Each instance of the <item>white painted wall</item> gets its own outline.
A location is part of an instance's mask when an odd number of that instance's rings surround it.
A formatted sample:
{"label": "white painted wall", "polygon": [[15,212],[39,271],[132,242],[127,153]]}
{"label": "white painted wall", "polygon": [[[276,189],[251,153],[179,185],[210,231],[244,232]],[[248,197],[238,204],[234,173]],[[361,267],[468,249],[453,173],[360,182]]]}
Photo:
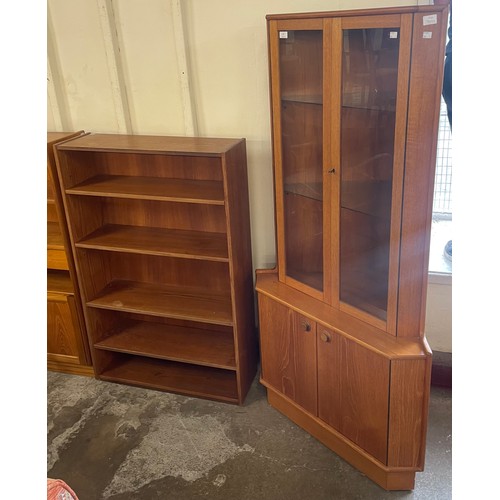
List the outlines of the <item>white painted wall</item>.
{"label": "white painted wall", "polygon": [[426,315],[426,337],[433,351],[452,352],[452,279],[451,275],[445,275],[435,274],[429,276]]}
{"label": "white painted wall", "polygon": [[[271,147],[267,47],[265,15],[273,13],[319,11],[424,4],[432,3],[425,0],[271,0],[48,0],[48,74],[47,127],[49,131],[82,130],[97,132],[172,135],[198,135],[210,137],[245,137],[247,141],[253,260],[254,268],[273,267],[275,262],[274,208]],[[449,305],[440,293],[431,289],[428,301],[428,340],[434,349],[451,351],[451,326],[442,325],[442,314],[434,315],[434,309],[441,311]]]}

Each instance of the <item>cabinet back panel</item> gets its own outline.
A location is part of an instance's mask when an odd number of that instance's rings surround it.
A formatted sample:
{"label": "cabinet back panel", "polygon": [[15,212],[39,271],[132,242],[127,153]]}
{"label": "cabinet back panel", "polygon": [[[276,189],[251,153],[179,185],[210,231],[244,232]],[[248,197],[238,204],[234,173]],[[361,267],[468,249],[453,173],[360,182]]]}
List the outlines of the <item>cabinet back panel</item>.
{"label": "cabinet back panel", "polygon": [[186,203],[181,203],[162,201],[115,199],[110,198],[103,201],[103,214],[104,223],[175,229],[194,230],[221,233],[226,233],[224,206]]}
{"label": "cabinet back panel", "polygon": [[322,204],[317,200],[289,193],[285,195],[285,215],[286,261],[287,275],[300,277],[301,273],[323,273],[323,231]]}
{"label": "cabinet back panel", "polygon": [[100,342],[125,326],[129,321],[125,315],[116,313],[116,311],[110,311],[101,309],[87,308],[87,317],[89,329],[92,333],[92,339],[94,343]]}
{"label": "cabinet back panel", "polygon": [[149,322],[187,328],[195,328],[199,330],[206,330],[208,335],[212,331],[224,332],[232,335],[233,331],[232,327],[221,325],[208,324],[199,322],[170,318],[166,317],[166,318],[155,316],[153,317],[148,315],[123,312],[100,310],[100,312],[118,316],[125,322],[138,321],[145,322]]}
{"label": "cabinet back panel", "polygon": [[88,308],[88,314],[94,334],[94,339],[96,343],[101,341],[115,334],[129,325],[133,323],[141,322],[146,324],[151,323],[153,326],[159,324],[176,328],[194,329],[201,332],[206,332],[207,337],[213,332],[219,332],[224,334],[231,338],[233,337],[233,329],[228,326],[208,324],[198,322],[168,318],[123,312],[112,310]]}
{"label": "cabinet back panel", "polygon": [[[303,185],[307,188],[322,184],[322,169],[323,163],[322,158],[323,150],[321,141],[323,122],[323,108],[319,105],[305,105],[304,103],[284,102],[281,109],[282,129],[283,180],[286,190],[287,184],[296,184]],[[312,195],[322,197],[321,187],[318,193]]]}
{"label": "cabinet back panel", "polygon": [[71,222],[72,228],[72,233],[75,243],[85,236],[89,234],[105,224],[105,220],[103,216],[103,204],[102,200],[94,197],[70,196],[66,196],[67,208]]}
{"label": "cabinet back panel", "polygon": [[112,175],[158,177],[197,180],[222,181],[221,160],[217,157],[174,156],[153,154],[102,152],[70,151],[59,151],[59,158],[62,165],[63,182],[67,189],[98,175]]}
{"label": "cabinet back panel", "polygon": [[96,153],[96,161],[104,167],[103,172],[113,175],[121,175],[144,176],[162,177],[197,180],[222,180],[222,175],[219,158],[209,157],[175,156],[148,154],[140,154],[100,153]]}
{"label": "cabinet back panel", "polygon": [[384,110],[376,110],[353,108],[342,108],[342,181],[383,181],[392,180],[393,171],[395,112]]}
{"label": "cabinet back panel", "polygon": [[78,248],[76,251],[76,258],[81,286],[83,290],[82,301],[86,302],[90,300],[110,282],[112,281],[113,277],[109,263],[109,256],[104,252],[99,252]]}
{"label": "cabinet back panel", "polygon": [[236,377],[233,371],[163,360],[157,360],[150,358],[118,353],[113,353],[111,362],[106,364],[104,369],[101,373],[101,379],[141,386],[148,388],[170,391],[197,397],[202,397],[212,399],[217,399],[233,403],[238,401]]}
{"label": "cabinet back panel", "polygon": [[97,229],[107,224],[129,225],[143,227],[191,230],[218,233],[226,233],[224,206],[144,200],[133,200],[117,198],[107,198],[76,196],[67,196],[68,211],[71,215],[75,242],[77,242]]}
{"label": "cabinet back panel", "polygon": [[322,58],[323,34],[321,30],[297,30],[288,32],[288,38],[280,38],[280,67],[282,91],[284,96],[311,95],[322,95]]}
{"label": "cabinet back panel", "polygon": [[379,218],[342,208],[341,213],[341,230],[340,253],[341,257],[340,274],[340,300],[376,315],[379,319],[386,320],[387,315],[389,256],[389,243],[390,229],[389,222]]}
{"label": "cabinet back panel", "polygon": [[[182,259],[125,253],[92,250],[81,252],[81,260],[87,272],[87,282],[92,282],[98,286],[93,288],[93,292],[88,295],[87,300],[91,299],[109,282],[115,280],[128,280],[146,283],[172,285],[183,287],[195,287],[224,292],[228,291],[230,286],[229,277],[229,272],[227,263],[200,261],[188,259]],[[102,279],[95,279],[100,275],[105,275],[109,277],[102,287]]]}
{"label": "cabinet back panel", "polygon": [[[145,324],[158,325],[164,325],[168,332],[168,327],[177,328],[185,328],[186,334],[200,332],[208,338],[214,333],[219,340],[223,334],[231,345],[233,341],[233,328],[220,325],[211,325],[198,322],[158,317],[152,317],[147,315],[130,313],[100,309],[88,308],[88,319],[95,343],[99,343],[106,339],[115,335],[128,326],[135,323],[140,322]],[[95,356],[98,360],[103,351],[92,346]],[[186,337],[186,341],[190,340]]]}
{"label": "cabinet back panel", "polygon": [[57,155],[59,166],[58,172],[65,190],[76,185],[99,174],[100,172],[99,165],[94,162],[94,153],[76,152],[59,150]]}

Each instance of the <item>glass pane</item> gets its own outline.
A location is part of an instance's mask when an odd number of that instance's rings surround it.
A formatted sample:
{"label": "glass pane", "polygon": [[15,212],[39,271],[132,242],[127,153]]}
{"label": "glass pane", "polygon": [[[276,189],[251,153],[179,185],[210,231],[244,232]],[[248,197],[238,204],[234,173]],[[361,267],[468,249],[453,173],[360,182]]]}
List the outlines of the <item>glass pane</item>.
{"label": "glass pane", "polygon": [[323,290],[323,222],[322,199],[323,195],[322,174],[322,137],[323,129],[322,82],[323,78],[322,57],[322,31],[280,31],[281,124],[282,130],[282,161],[284,204],[285,259],[287,275],[318,290]]}
{"label": "glass pane", "polygon": [[340,299],[383,320],[387,319],[388,278],[390,242],[390,221],[392,190],[396,98],[399,44],[399,29],[374,28],[370,29],[351,29],[343,31],[341,138],[341,209],[340,220],[341,228],[340,259]]}

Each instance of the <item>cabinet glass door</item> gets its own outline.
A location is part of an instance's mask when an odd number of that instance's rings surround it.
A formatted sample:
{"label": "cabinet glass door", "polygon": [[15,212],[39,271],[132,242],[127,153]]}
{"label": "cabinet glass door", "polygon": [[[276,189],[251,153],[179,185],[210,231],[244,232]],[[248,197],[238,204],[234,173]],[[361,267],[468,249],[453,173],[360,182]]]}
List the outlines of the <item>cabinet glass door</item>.
{"label": "cabinet glass door", "polygon": [[319,291],[323,291],[323,183],[322,179],[323,145],[323,32],[319,30],[289,30],[279,32],[279,63],[281,98],[280,103],[281,129],[281,164],[283,203],[283,218],[285,270],[286,276]]}
{"label": "cabinet glass door", "polygon": [[343,29],[342,69],[341,136],[340,225],[340,301],[387,322],[392,190],[393,179],[399,44],[399,28]]}

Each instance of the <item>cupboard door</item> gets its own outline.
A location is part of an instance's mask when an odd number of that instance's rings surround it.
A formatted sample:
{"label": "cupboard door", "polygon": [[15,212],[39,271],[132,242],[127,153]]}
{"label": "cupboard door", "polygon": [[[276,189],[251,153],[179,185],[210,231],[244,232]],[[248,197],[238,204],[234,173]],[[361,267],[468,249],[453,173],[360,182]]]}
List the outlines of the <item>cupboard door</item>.
{"label": "cupboard door", "polygon": [[316,358],[316,323],[286,307],[264,296],[259,296],[262,377],[264,381],[314,415],[317,415]]}
{"label": "cupboard door", "polygon": [[318,415],[321,419],[383,463],[387,462],[388,413],[389,397],[389,360],[330,330],[318,326]]}
{"label": "cupboard door", "polygon": [[80,334],[79,323],[77,319],[75,306],[74,297],[63,294],[49,293],[47,303],[47,352],[49,361],[63,361],[67,363],[81,364],[85,364],[85,357],[81,343],[77,340]]}
{"label": "cupboard door", "polygon": [[348,17],[342,24],[340,139],[340,238],[339,250],[340,274],[339,296],[341,307],[394,334],[399,228],[401,200],[404,142],[405,93],[404,84],[407,79],[408,54],[405,50],[407,31],[401,27],[400,16],[382,16],[363,25],[363,20],[350,21]]}
{"label": "cupboard door", "polygon": [[271,31],[271,48],[275,53],[272,69],[273,101],[273,127],[275,136],[282,139],[275,142],[275,152],[277,181],[279,254],[281,279],[300,289],[304,288],[319,298],[323,296],[324,283],[323,184],[323,49],[324,45],[322,23],[294,24],[292,30],[283,24]]}

